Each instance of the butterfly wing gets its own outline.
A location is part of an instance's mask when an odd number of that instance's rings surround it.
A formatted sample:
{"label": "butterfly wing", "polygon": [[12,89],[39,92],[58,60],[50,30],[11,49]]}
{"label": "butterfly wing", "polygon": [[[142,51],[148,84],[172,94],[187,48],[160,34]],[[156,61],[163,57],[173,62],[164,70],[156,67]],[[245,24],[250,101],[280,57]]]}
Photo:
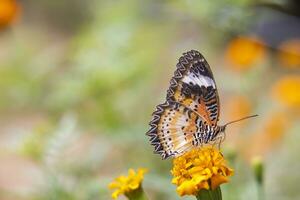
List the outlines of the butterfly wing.
{"label": "butterfly wing", "polygon": [[170,82],[170,86],[168,90],[167,97],[168,100],[177,102],[194,111],[204,118],[208,125],[212,126],[216,126],[219,116],[219,99],[216,84],[211,70],[209,65],[203,56],[197,51],[193,50],[183,54],[180,58],[176,70],[173,77]]}
{"label": "butterfly wing", "polygon": [[155,152],[161,155],[163,159],[170,157],[174,157],[180,155],[188,150],[194,146],[196,146],[202,143],[203,137],[199,134],[202,132],[204,121],[201,117],[191,110],[187,108],[179,103],[170,101],[167,101],[163,104],[158,105],[156,110],[153,114],[153,118],[150,124],[151,127],[147,134],[147,135],[151,137],[150,141],[153,146],[155,146]]}

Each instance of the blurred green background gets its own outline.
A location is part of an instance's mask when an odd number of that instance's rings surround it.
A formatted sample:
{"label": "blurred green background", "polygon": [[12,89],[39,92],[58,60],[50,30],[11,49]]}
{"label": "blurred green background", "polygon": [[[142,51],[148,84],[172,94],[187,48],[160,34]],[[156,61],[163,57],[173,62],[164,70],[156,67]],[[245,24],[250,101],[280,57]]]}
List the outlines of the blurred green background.
{"label": "blurred green background", "polygon": [[[0,0],[0,192],[0,199],[7,200],[41,200],[72,199],[87,200],[111,198],[107,185],[115,177],[131,168],[146,167],[150,172],[146,175],[143,185],[150,199],[180,199],[171,183],[171,160],[161,160],[160,156],[154,154],[145,134],[155,106],[163,101],[177,62],[182,53],[192,49],[200,50],[210,64],[218,86],[221,103],[220,124],[251,114],[259,114],[258,118],[235,124],[227,129],[227,137],[222,147],[225,156],[235,171],[230,183],[222,186],[224,200],[257,199],[261,190],[265,199],[280,200],[299,199],[300,163],[299,159],[300,123],[300,5],[295,1],[272,1],[228,0],[220,1],[166,0],[119,0],[113,1],[53,0],[25,1]],[[265,168],[263,186],[257,185],[251,165],[253,158],[262,158]],[[189,196],[181,199],[194,199]]]}

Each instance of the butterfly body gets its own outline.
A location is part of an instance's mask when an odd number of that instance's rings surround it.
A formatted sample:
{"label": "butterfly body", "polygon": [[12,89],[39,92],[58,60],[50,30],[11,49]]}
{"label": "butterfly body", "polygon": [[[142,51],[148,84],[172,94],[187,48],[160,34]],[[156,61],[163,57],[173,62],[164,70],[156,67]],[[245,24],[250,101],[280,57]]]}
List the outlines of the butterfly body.
{"label": "butterfly body", "polygon": [[192,148],[203,145],[213,143],[218,139],[223,139],[219,136],[225,131],[225,126],[218,126],[217,123],[219,115],[219,99],[215,82],[210,68],[207,62],[201,54],[198,51],[192,50],[180,57],[176,70],[170,82],[170,86],[167,92],[166,101],[162,104],[158,105],[154,112],[152,121],[149,123],[151,127],[147,134],[150,138],[151,144],[156,147],[154,152],[160,154],[163,159],[170,157],[175,157],[184,153]]}

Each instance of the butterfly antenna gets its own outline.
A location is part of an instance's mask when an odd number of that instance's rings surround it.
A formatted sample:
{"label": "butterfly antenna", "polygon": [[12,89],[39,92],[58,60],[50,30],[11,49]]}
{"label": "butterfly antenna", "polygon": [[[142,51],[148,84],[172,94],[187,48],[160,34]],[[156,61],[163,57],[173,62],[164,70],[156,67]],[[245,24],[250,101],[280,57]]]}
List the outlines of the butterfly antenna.
{"label": "butterfly antenna", "polygon": [[234,123],[247,119],[259,116],[256,114],[257,115],[253,115],[241,118],[242,119],[235,120],[227,123],[223,126],[226,126],[230,124]]}

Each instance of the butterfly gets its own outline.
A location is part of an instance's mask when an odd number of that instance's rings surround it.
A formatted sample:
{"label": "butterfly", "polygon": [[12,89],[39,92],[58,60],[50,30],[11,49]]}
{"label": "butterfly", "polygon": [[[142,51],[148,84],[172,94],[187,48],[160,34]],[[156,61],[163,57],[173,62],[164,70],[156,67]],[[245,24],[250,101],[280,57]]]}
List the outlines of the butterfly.
{"label": "butterfly", "polygon": [[[233,121],[224,125],[220,126],[217,123],[219,119],[220,109],[220,102],[216,83],[209,65],[205,58],[197,50],[192,50],[185,53],[179,58],[174,75],[170,81],[170,85],[167,91],[166,101],[158,105],[152,115],[153,117],[149,124],[151,129],[145,134],[150,136],[150,142],[155,148],[154,153],[160,154],[163,159],[171,157],[176,157],[183,154],[193,148],[209,144],[220,144],[225,138],[225,127],[229,124],[240,120]],[[245,119],[254,116],[250,116],[242,119]]]}

